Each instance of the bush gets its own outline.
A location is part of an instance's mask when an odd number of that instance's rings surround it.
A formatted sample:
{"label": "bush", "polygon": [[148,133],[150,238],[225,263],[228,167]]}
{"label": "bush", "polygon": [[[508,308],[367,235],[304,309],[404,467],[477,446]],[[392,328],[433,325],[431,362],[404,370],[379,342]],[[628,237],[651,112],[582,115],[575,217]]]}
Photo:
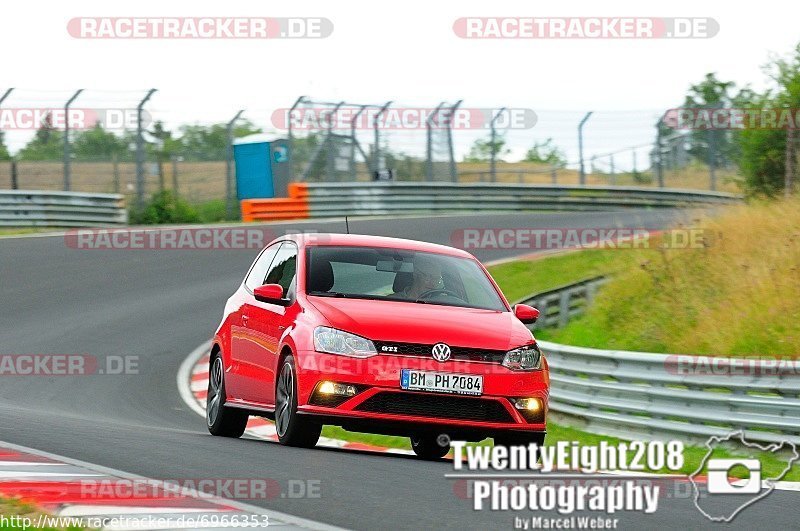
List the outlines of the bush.
{"label": "bush", "polygon": [[[208,201],[197,205],[196,206],[200,222],[207,223],[214,223],[229,220],[226,213],[226,202],[222,199]],[[234,211],[234,217],[230,220],[237,220],[239,219]]]}
{"label": "bush", "polygon": [[142,211],[138,211],[134,209],[130,211],[130,220],[132,224],[159,224],[182,223],[192,223],[199,222],[200,218],[196,209],[195,209],[185,201],[175,196],[172,191],[166,190],[154,194],[152,198]]}

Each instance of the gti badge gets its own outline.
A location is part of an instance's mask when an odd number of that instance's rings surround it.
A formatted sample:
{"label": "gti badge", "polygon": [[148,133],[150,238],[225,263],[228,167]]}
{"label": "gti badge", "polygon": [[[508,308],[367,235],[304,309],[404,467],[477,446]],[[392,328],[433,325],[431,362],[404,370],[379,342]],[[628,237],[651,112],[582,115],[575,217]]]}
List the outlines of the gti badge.
{"label": "gti badge", "polygon": [[436,343],[432,348],[432,355],[434,359],[440,362],[444,362],[450,359],[451,353],[451,349],[447,344],[443,343]]}

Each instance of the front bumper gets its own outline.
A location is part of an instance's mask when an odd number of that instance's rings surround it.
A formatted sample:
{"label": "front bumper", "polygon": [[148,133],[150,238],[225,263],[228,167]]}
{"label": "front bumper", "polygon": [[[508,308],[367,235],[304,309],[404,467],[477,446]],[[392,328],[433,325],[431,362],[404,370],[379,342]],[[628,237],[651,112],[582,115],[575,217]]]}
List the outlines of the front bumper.
{"label": "front bumper", "polygon": [[[424,357],[381,354],[367,359],[360,359],[306,351],[297,353],[299,385],[298,408],[299,413],[321,416],[324,423],[355,427],[359,431],[370,431],[374,426],[375,432],[399,434],[422,430],[461,432],[473,431],[487,436],[499,432],[545,432],[549,386],[549,376],[545,362],[541,371],[512,371],[495,362],[454,361],[440,362]],[[478,397],[400,389],[400,373],[401,369],[411,369],[483,376],[483,394]],[[310,400],[318,383],[326,380],[357,386],[359,393],[334,405],[314,405]],[[529,421],[512,403],[512,398],[538,398],[542,401],[544,410],[537,423]]]}

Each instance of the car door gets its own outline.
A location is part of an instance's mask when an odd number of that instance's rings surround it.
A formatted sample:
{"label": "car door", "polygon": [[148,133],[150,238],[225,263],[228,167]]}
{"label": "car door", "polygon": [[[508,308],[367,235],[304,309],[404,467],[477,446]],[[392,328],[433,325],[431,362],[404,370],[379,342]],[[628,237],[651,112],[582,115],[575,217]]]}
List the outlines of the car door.
{"label": "car door", "polygon": [[[261,404],[270,405],[274,404],[274,392],[275,370],[279,354],[279,343],[285,329],[289,326],[287,313],[292,310],[291,306],[261,302],[249,295],[243,309],[243,317],[250,339],[244,353],[252,378],[247,400]],[[284,242],[276,254],[264,280],[264,284],[280,284],[284,291],[284,298],[293,303],[296,278],[298,247],[294,242]]]}
{"label": "car door", "polygon": [[236,311],[230,315],[231,335],[231,350],[230,355],[231,363],[226,376],[226,391],[229,397],[235,399],[243,399],[250,394],[249,390],[258,383],[253,381],[258,377],[257,371],[252,367],[247,353],[254,338],[246,324],[245,307],[253,296],[253,290],[257,287],[263,285],[271,264],[283,242],[277,242],[263,250],[254,263],[244,281],[242,291],[242,303]]}

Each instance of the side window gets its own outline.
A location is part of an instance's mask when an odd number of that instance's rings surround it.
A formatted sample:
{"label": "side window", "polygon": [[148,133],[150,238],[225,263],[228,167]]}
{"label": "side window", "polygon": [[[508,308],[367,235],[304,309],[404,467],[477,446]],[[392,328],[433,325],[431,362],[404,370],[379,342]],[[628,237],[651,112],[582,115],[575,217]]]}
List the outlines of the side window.
{"label": "side window", "polygon": [[277,242],[263,251],[252,268],[245,281],[246,287],[252,292],[255,288],[264,284],[264,280],[271,264],[282,243],[283,242]]}
{"label": "side window", "polygon": [[295,277],[296,271],[298,249],[293,243],[285,242],[276,255],[266,276],[265,284],[278,284],[282,286],[285,294],[287,295]]}

